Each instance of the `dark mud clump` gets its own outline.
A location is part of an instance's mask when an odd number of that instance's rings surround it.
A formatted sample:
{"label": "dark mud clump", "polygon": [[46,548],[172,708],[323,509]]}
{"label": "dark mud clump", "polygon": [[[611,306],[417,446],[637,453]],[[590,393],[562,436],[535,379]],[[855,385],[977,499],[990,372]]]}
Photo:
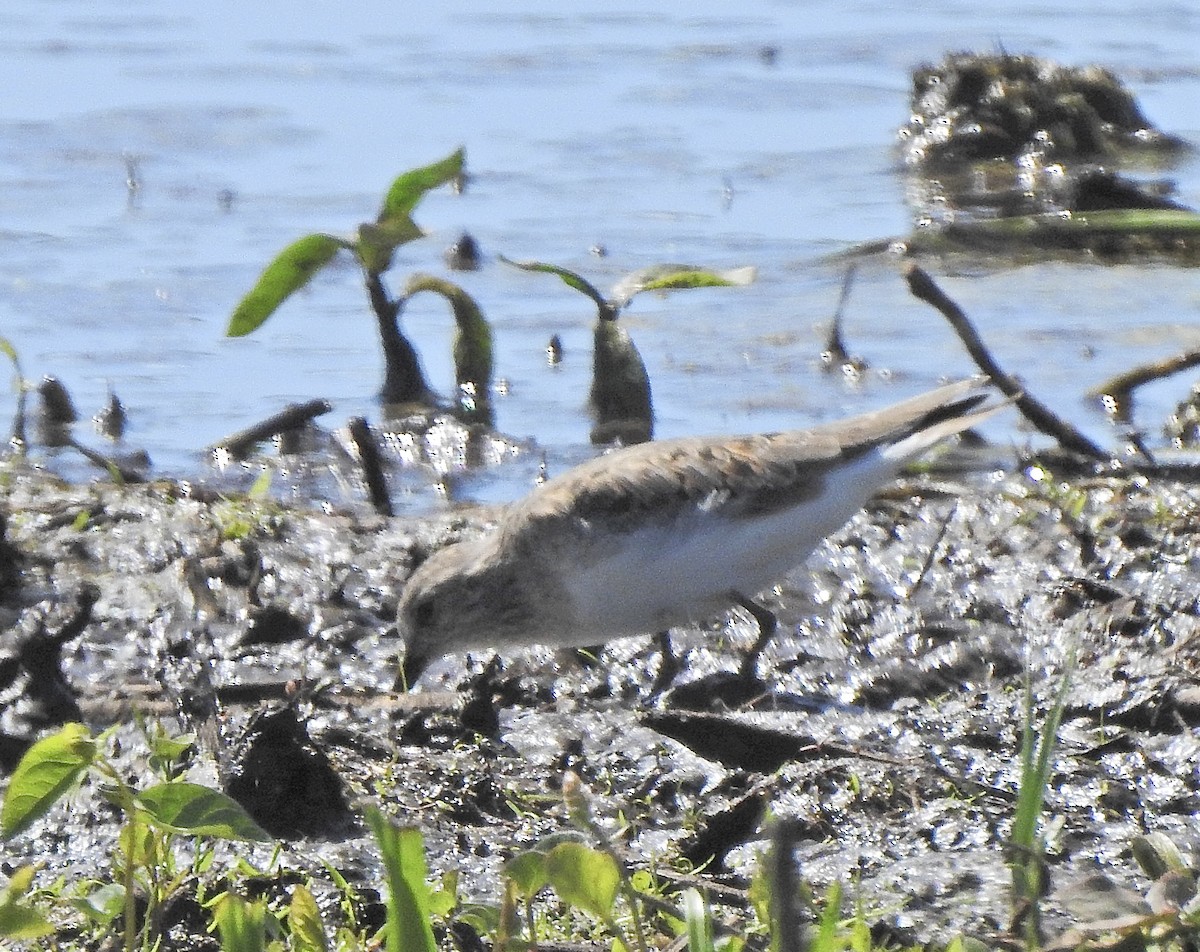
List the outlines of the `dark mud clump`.
{"label": "dark mud clump", "polygon": [[1100,66],[1071,67],[1029,55],[957,53],[949,55],[939,64],[918,67],[913,74],[913,114],[903,136],[907,162],[940,170],[992,159],[1016,164],[1022,157],[1036,154],[1042,161],[1071,163],[1112,161],[1132,152],[1174,153],[1184,149],[1183,141],[1157,129],[1142,113],[1134,97],[1115,74]]}
{"label": "dark mud clump", "polygon": [[[1061,896],[1099,881],[1144,895],[1149,886],[1131,852],[1139,835],[1161,834],[1195,857],[1200,790],[1200,488],[1153,478],[1064,476],[1032,462],[1009,474],[919,477],[900,483],[840,531],[766,601],[780,619],[779,636],[758,662],[761,689],[736,708],[685,712],[650,694],[661,655],[649,637],[609,645],[592,666],[546,649],[446,658],[430,669],[416,694],[396,695],[395,597],[421,554],[486,529],[488,512],[388,519],[368,510],[322,512],[248,500],[200,501],[167,484],[68,486],[13,461],[5,466],[7,544],[18,568],[0,593],[6,650],[32,630],[63,634],[85,591],[97,593],[84,626],[61,650],[60,678],[83,719],[96,729],[116,724],[122,773],[135,782],[149,770],[141,717],[195,737],[189,777],[214,786],[240,769],[275,796],[305,804],[314,790],[335,807],[331,823],[305,827],[293,817],[278,833],[304,848],[285,851],[271,875],[280,882],[308,878],[332,895],[331,868],[370,899],[380,879],[378,851],[356,821],[372,803],[422,829],[433,872],[455,871],[462,898],[498,903],[503,861],[544,836],[574,828],[559,794],[565,770],[579,776],[630,868],[653,870],[663,882],[704,885],[724,922],[744,932],[753,918],[746,892],[767,844],[768,818],[789,820],[799,877],[820,893],[834,880],[853,885],[855,902],[878,932],[931,942],[962,932],[997,941],[1012,922],[1005,848],[1015,809],[1026,682],[1042,717],[1070,656],[1078,656],[1046,806],[1049,931],[1058,934],[1074,920]],[[110,879],[119,819],[90,785],[5,849],[10,863],[43,863],[39,878]],[[672,632],[683,684],[738,671],[757,626],[739,610],[706,626]],[[270,847],[225,848],[269,870]]]}
{"label": "dark mud clump", "polygon": [[911,117],[898,133],[908,176],[907,193],[919,227],[910,245],[917,250],[983,250],[1002,253],[1029,251],[1096,254],[1107,259],[1165,255],[1191,264],[1200,258],[1200,219],[1173,197],[1174,185],[1168,178],[1144,179],[1133,173],[1148,168],[1163,170],[1189,149],[1184,140],[1155,128],[1116,75],[1100,66],[1071,67],[1028,55],[958,53],[914,70]]}

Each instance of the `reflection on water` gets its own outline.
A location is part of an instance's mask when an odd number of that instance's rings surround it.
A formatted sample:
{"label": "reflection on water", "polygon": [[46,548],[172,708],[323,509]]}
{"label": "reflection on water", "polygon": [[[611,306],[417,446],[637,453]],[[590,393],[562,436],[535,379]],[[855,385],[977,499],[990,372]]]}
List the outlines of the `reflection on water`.
{"label": "reflection on water", "polygon": [[[497,255],[555,261],[609,286],[623,273],[664,261],[759,268],[758,282],[746,288],[642,296],[620,317],[651,374],[658,435],[781,428],[891,401],[973,368],[939,317],[908,297],[902,280],[886,261],[864,265],[844,309],[845,347],[872,368],[852,387],[819,368],[845,268],[825,256],[855,242],[905,233],[910,223],[893,137],[908,116],[909,70],[950,50],[1003,48],[1113,68],[1159,127],[1194,141],[1200,15],[1165,1],[1133,5],[1106,0],[1077,15],[1054,6],[935,3],[895,12],[865,0],[802,6],[762,0],[731,14],[714,0],[653,11],[625,6],[587,14],[537,0],[497,9],[479,2],[396,12],[378,1],[346,6],[213,3],[194,13],[153,14],[126,2],[11,0],[0,14],[0,79],[11,92],[0,106],[0,334],[16,346],[28,377],[62,379],[85,420],[109,405],[110,386],[128,411],[127,443],[148,449],[160,473],[192,474],[207,465],[202,448],[293,401],[328,397],[337,426],[356,414],[378,421],[382,356],[359,276],[349,261],[327,271],[251,339],[222,338],[230,311],[267,261],[288,242],[311,231],[346,232],[374,215],[381,192],[397,173],[466,145],[472,182],[465,194],[434,193],[420,207],[428,238],[403,248],[388,278],[395,293],[414,272],[446,273],[443,254],[466,229],[478,243],[480,269],[453,275],[484,309],[495,330],[498,427],[522,447],[535,440],[553,473],[590,453],[588,407],[594,309],[574,291],[500,266]],[[972,263],[934,268],[945,288],[977,322],[1001,361],[1098,440],[1112,442],[1101,415],[1081,395],[1112,372],[1189,346],[1197,310],[1194,275],[1162,266],[1108,268],[1059,263],[987,271]],[[415,297],[402,317],[433,387],[452,396],[451,324],[442,301]],[[476,499],[510,499],[533,482],[543,455],[532,452],[459,480],[456,493]],[[1138,402],[1150,435],[1188,384],[1153,386]],[[1168,171],[1185,203],[1200,206],[1198,160],[1189,156]],[[431,473],[405,474],[409,511],[436,503]],[[1009,416],[988,426],[994,438],[1025,440]],[[557,338],[563,359],[549,365],[545,347]]]}

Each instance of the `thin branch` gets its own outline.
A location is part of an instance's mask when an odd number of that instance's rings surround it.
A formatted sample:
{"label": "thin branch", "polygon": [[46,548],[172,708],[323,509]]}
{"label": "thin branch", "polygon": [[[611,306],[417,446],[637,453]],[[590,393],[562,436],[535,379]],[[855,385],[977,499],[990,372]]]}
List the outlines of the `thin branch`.
{"label": "thin branch", "polygon": [[1103,400],[1110,413],[1125,422],[1129,421],[1133,390],[1147,383],[1162,379],[1191,368],[1200,365],[1200,347],[1157,361],[1135,367],[1116,375],[1088,392],[1090,396]]}
{"label": "thin branch", "polygon": [[1012,399],[1022,414],[1039,430],[1055,439],[1065,449],[1096,460],[1107,461],[1112,457],[1040,402],[1026,393],[1020,383],[1001,369],[983,343],[976,330],[961,308],[938,287],[928,273],[913,263],[905,273],[912,295],[934,307],[945,316],[978,366],[987,374],[1004,394]]}
{"label": "thin branch", "polygon": [[328,412],[332,409],[331,404],[325,399],[316,399],[301,403],[290,404],[281,411],[250,427],[224,438],[212,446],[210,450],[224,448],[233,458],[241,458],[248,454],[254,445],[270,438],[277,434],[302,427],[318,416]]}

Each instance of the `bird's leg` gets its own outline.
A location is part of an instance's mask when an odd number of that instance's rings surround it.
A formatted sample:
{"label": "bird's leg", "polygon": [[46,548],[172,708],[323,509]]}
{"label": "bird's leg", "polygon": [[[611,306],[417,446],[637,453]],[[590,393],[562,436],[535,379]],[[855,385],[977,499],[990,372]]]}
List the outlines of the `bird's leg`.
{"label": "bird's leg", "polygon": [[773,612],[740,593],[734,592],[733,596],[735,604],[743,608],[752,616],[759,628],[759,634],[754,644],[743,658],[739,671],[740,676],[746,680],[757,680],[757,665],[762,653],[770,642],[778,626],[777,618]]}
{"label": "bird's leg", "polygon": [[650,698],[656,697],[671,686],[681,667],[680,659],[674,654],[670,641],[669,630],[664,630],[656,634],[654,638],[660,650],[661,658],[659,669],[651,687]]}

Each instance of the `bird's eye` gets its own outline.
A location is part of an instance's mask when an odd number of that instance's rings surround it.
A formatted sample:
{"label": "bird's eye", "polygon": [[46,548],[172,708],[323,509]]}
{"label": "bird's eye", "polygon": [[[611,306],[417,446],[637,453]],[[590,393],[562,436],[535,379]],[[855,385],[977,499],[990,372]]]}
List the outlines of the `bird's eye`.
{"label": "bird's eye", "polygon": [[413,607],[412,616],[417,626],[423,628],[427,628],[433,625],[435,617],[435,606],[433,598],[427,598],[416,603]]}

